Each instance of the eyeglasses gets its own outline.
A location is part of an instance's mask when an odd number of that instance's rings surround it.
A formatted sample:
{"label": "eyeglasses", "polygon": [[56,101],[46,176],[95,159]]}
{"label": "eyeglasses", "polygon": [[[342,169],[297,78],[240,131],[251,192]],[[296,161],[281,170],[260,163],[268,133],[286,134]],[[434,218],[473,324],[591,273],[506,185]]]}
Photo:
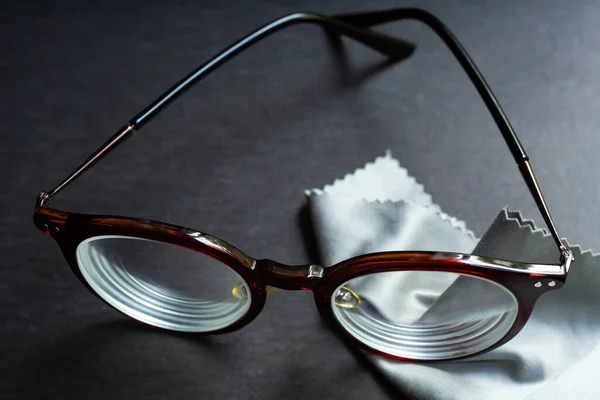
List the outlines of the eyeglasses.
{"label": "eyeglasses", "polygon": [[[252,321],[263,308],[268,293],[275,288],[290,290],[312,290],[318,310],[338,333],[353,344],[377,354],[400,360],[437,360],[456,359],[486,352],[507,342],[520,331],[528,319],[538,298],[544,293],[560,288],[566,280],[573,256],[560,239],[525,151],[494,95],[466,51],[444,24],[426,11],[410,8],[334,16],[297,13],[275,20],[244,37],[189,74],[133,118],[54,189],[38,194],[34,216],[35,226],[55,239],[76,276],[93,292],[110,305],[132,318],[157,327],[181,332],[220,333],[236,330]],[[84,172],[146,124],[169,104],[223,63],[262,39],[288,26],[304,23],[319,25],[331,33],[349,37],[391,58],[402,59],[412,54],[415,46],[407,41],[370,30],[372,26],[404,19],[417,19],[433,29],[449,48],[469,76],[499,128],[558,248],[557,264],[533,264],[489,258],[467,254],[432,252],[389,252],[361,255],[326,268],[319,265],[290,266],[266,259],[255,259],[216,237],[188,228],[134,218],[71,213],[48,208],[49,201]]]}

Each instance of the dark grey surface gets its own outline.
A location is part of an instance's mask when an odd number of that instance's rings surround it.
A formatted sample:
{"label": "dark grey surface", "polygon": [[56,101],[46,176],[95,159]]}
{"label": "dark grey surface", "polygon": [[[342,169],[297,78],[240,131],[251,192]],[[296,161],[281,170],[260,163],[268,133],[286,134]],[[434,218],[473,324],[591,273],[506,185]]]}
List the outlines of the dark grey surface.
{"label": "dark grey surface", "polygon": [[[400,394],[381,384],[320,321],[309,293],[278,292],[270,297],[262,315],[242,331],[222,336],[193,340],[142,327],[104,305],[75,280],[54,243],[32,227],[31,216],[36,192],[52,187],[104,140],[158,94],[224,46],[263,23],[288,12],[308,9],[325,13],[385,8],[416,3],[351,0],[335,2],[195,2],[89,5],[76,1],[34,5],[15,1],[0,10],[1,175],[0,274],[0,398],[120,399],[355,398],[381,399]],[[212,76],[60,196],[52,205],[67,210],[146,217],[197,228],[229,241],[254,256],[298,264],[316,258],[309,235],[303,233],[303,189],[322,186],[384,153],[388,147],[425,186],[446,211],[464,219],[480,235],[505,203],[537,218],[519,174],[477,95],[446,49],[430,31],[415,22],[388,24],[383,30],[415,41],[419,48],[412,59],[377,71],[383,57],[347,40],[347,64],[335,57],[322,30],[309,26],[292,28],[265,41]],[[527,148],[562,236],[600,249],[600,211],[598,207],[600,154],[600,5],[595,1],[424,1],[417,4],[435,13],[457,33],[493,87]]]}

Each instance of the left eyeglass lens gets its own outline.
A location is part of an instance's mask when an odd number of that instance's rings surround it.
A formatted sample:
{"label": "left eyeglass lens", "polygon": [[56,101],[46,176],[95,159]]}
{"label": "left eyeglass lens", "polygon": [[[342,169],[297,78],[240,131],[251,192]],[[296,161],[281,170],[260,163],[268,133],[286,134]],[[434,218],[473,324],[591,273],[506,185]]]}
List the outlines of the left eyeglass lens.
{"label": "left eyeglass lens", "polygon": [[475,276],[427,270],[393,271],[360,276],[346,282],[334,291],[331,301],[334,316],[342,327],[355,338],[372,348],[397,357],[421,360],[436,360],[449,359],[471,355],[491,347],[502,339],[515,323],[519,307],[516,297],[508,289],[493,281]]}
{"label": "left eyeglass lens", "polygon": [[173,245],[150,240],[123,236],[96,236],[79,243],[76,253],[78,265],[86,281],[107,302],[125,314],[148,324],[172,330],[194,332],[207,332],[224,328],[236,322],[247,313],[251,302],[251,293],[245,281],[233,269],[213,258],[196,251]]}

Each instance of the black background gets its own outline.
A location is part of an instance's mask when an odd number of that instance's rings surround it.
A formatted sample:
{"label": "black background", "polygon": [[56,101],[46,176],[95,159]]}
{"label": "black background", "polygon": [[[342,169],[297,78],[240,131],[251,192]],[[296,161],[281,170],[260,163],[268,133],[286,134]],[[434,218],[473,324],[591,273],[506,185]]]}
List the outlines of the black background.
{"label": "black background", "polygon": [[[600,250],[598,197],[600,154],[600,5],[596,0],[478,1],[289,1],[7,2],[0,10],[0,208],[0,398],[122,399],[371,398],[398,397],[401,393],[379,381],[321,322],[309,293],[278,292],[270,296],[262,315],[241,331],[217,337],[192,339],[145,328],[104,305],[75,279],[53,241],[34,229],[31,219],[36,192],[51,188],[127,120],[170,85],[225,46],[260,25],[286,13],[305,10],[332,13],[417,5],[437,14],[463,42],[497,94],[527,149],[562,236]],[[304,209],[303,189],[322,186],[390,150],[448,213],[456,215],[480,235],[504,205],[523,210],[526,217],[538,217],[510,155],[477,94],[448,51],[429,29],[413,21],[385,25],[381,30],[414,41],[419,47],[411,59],[387,67],[381,55],[345,39],[346,56],[335,55],[323,31],[313,26],[293,27],[273,36],[216,72],[57,198],[52,206],[66,210],[145,217],[200,229],[227,240],[251,255],[297,264],[317,260]]]}

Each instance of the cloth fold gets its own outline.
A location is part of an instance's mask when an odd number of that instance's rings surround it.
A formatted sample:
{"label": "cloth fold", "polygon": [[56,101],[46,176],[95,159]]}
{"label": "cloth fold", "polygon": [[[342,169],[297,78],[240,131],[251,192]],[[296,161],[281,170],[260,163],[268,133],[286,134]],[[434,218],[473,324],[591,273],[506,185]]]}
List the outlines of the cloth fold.
{"label": "cloth fold", "polygon": [[[588,250],[583,252],[579,246],[570,246],[576,258],[566,285],[560,290],[542,295],[526,327],[507,344],[486,354],[463,360],[424,364],[394,361],[374,356],[369,359],[410,398],[437,399],[575,398],[588,399],[600,398],[600,389],[595,386],[595,372],[600,364],[600,350],[596,348],[600,340],[600,291],[596,287],[600,282],[599,257]],[[559,254],[546,230],[537,228],[533,221],[525,220],[518,211],[503,209],[479,241],[464,222],[445,214],[424,189],[389,153],[353,173],[320,190],[306,191],[322,263],[328,266],[357,255],[381,251],[415,250],[469,253],[496,258],[541,263],[556,263]],[[411,301],[410,279],[380,281],[373,279],[364,282],[370,303],[388,312],[387,318],[420,319],[446,311],[426,302],[416,304],[410,315],[396,315],[383,305],[390,301],[389,296],[406,296],[405,301]],[[479,297],[481,306],[504,307],[457,279],[453,278],[436,282],[435,290],[450,298],[454,310]]]}

